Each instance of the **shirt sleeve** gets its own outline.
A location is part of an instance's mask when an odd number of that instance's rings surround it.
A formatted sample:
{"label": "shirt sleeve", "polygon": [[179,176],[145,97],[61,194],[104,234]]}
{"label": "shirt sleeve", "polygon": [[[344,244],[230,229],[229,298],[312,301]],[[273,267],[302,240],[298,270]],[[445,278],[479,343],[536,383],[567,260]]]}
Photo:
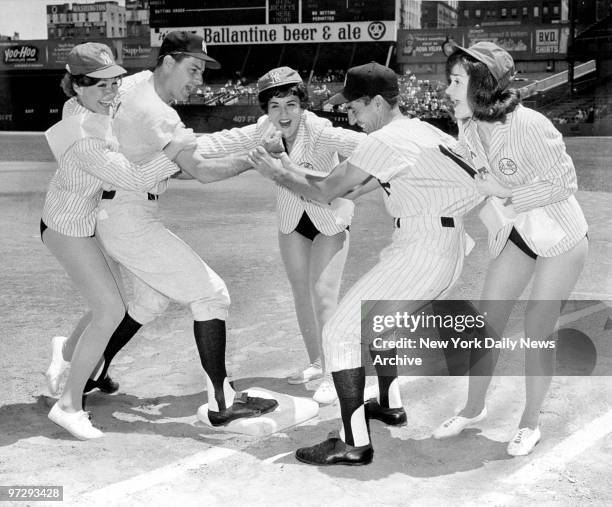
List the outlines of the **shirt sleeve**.
{"label": "shirt sleeve", "polygon": [[111,149],[107,141],[97,138],[85,138],[76,142],[70,149],[72,155],[78,163],[80,168],[108,184],[127,190],[148,191],[161,181],[166,179],[179,170],[178,166],[168,159],[164,153],[160,152],[147,161],[139,164],[132,163],[122,154]]}
{"label": "shirt sleeve", "polygon": [[350,157],[361,141],[365,140],[367,136],[363,133],[339,127],[333,127],[331,125],[322,129],[316,141],[317,148],[329,152],[334,152],[346,158]]}
{"label": "shirt sleeve", "polygon": [[199,136],[197,142],[199,154],[206,158],[211,158],[242,154],[254,149],[258,145],[257,126],[253,124],[248,126],[224,130]]}
{"label": "shirt sleeve", "polygon": [[132,88],[124,97],[116,112],[113,122],[116,136],[120,141],[121,150],[132,162],[139,163],[149,160],[152,154],[156,154],[160,151],[172,140],[176,128],[182,125],[180,118],[175,110],[163,102],[156,93],[150,81],[144,81]]}
{"label": "shirt sleeve", "polygon": [[382,182],[388,182],[402,170],[414,164],[418,155],[418,151],[414,145],[411,151],[407,145],[405,152],[401,155],[392,147],[382,141],[375,136],[371,134],[364,139],[349,158],[348,162],[365,172],[371,174]]}
{"label": "shirt sleeve", "polygon": [[537,115],[529,119],[525,137],[522,141],[522,145],[528,158],[533,166],[538,168],[539,176],[531,183],[512,188],[512,201],[514,208],[517,212],[523,212],[566,199],[578,190],[575,169],[572,161],[567,152],[561,135],[543,115]]}

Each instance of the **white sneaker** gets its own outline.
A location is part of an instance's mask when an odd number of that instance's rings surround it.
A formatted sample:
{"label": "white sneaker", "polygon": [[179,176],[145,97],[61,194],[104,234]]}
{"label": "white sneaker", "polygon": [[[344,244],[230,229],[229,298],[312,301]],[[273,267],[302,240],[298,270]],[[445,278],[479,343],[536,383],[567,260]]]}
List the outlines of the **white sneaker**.
{"label": "white sneaker", "polygon": [[49,419],[65,429],[75,437],[79,439],[84,440],[99,438],[104,436],[103,432],[93,426],[90,421],[87,412],[82,410],[74,413],[67,412],[60,408],[58,403],[55,403],[48,415]]}
{"label": "white sneaker", "polygon": [[45,374],[50,394],[55,396],[55,395],[59,394],[59,381],[62,374],[67,367],[69,363],[64,360],[62,352],[64,344],[67,340],[67,337],[61,336],[56,336],[52,338],[52,357],[51,362]]}
{"label": "white sneaker", "polygon": [[326,376],[318,388],[315,392],[313,396],[313,400],[322,405],[332,404],[338,397],[336,392],[335,387],[331,378]]}
{"label": "white sneaker", "polygon": [[534,430],[527,428],[520,428],[508,445],[507,449],[507,453],[512,456],[522,456],[527,455],[532,452],[535,446],[539,441],[541,437],[541,433],[539,427]]}
{"label": "white sneaker", "polygon": [[446,420],[439,426],[434,431],[432,435],[435,439],[442,439],[458,435],[467,427],[484,419],[487,415],[486,406],[480,414],[472,418],[468,418],[457,415]]}
{"label": "white sneaker", "polygon": [[303,370],[300,370],[294,373],[287,378],[288,383],[293,385],[298,384],[302,384],[314,380],[321,378],[323,376],[323,372],[321,367],[313,363]]}

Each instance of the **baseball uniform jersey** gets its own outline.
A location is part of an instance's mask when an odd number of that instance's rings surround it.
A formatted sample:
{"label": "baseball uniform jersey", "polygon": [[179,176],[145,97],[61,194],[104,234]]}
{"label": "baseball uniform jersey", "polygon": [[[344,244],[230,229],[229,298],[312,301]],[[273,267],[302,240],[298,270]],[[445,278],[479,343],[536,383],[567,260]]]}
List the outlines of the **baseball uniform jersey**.
{"label": "baseball uniform jersey", "polygon": [[[203,321],[214,319],[226,320],[230,301],[228,291],[222,279],[183,241],[164,227],[159,216],[157,199],[140,192],[117,190],[113,198],[101,200],[97,223],[97,235],[109,254],[137,278],[134,284],[134,301],[130,303],[129,313],[141,324],[148,322],[164,311],[170,299],[189,306],[192,312],[194,320]],[[176,128],[182,125],[177,112],[163,101],[154,89],[153,74],[133,86],[122,95],[121,104],[116,113],[114,124],[121,151],[132,161],[142,160],[163,149],[172,138]],[[151,193],[160,194],[167,188],[167,179],[160,178]]]}
{"label": "baseball uniform jersey", "polygon": [[[344,157],[348,157],[361,140],[365,138],[365,134],[345,129],[333,127],[330,121],[319,117],[309,111],[303,111],[295,140],[289,158],[298,165],[317,172],[328,173],[338,164],[338,154]],[[331,209],[307,201],[285,187],[277,186],[277,217],[280,231],[285,234],[292,232],[296,227],[305,211],[316,227],[322,234],[330,236],[337,234],[346,228],[346,220],[338,220],[338,215]],[[263,115],[255,124],[200,136],[198,140],[198,149],[203,156],[218,156],[245,153],[257,147],[273,126],[267,115]],[[346,215],[353,215],[349,211]]]}
{"label": "baseball uniform jersey", "polygon": [[42,216],[43,222],[56,231],[69,236],[86,237],[94,234],[96,209],[99,203],[103,188],[109,187],[130,189],[141,192],[146,192],[156,185],[157,181],[168,177],[177,171],[178,167],[161,152],[152,153],[137,164],[131,162],[119,152],[119,145],[111,130],[111,117],[95,113],[84,107],[74,97],[65,102],[62,115],[63,119],[47,131],[47,139],[59,165],[49,185]]}
{"label": "baseball uniform jersey", "polygon": [[462,217],[483,199],[476,191],[473,179],[461,168],[442,154],[439,149],[440,144],[456,147],[457,142],[450,136],[430,125],[417,119],[401,118],[370,134],[348,159],[349,163],[377,178],[383,188],[386,209],[393,219],[395,226],[391,244],[382,250],[378,263],[350,289],[323,330],[323,346],[326,359],[332,372],[361,366],[361,300],[432,300],[444,296],[456,281],[462,269],[465,252],[466,240]]}
{"label": "baseball uniform jersey", "polygon": [[[512,210],[517,213],[525,213],[530,220],[529,214],[539,213],[534,220],[546,221],[545,228],[556,227],[562,231],[560,240],[552,246],[544,246],[539,241],[537,229],[516,227],[525,242],[535,253],[544,257],[552,257],[568,251],[584,237],[588,228],[584,215],[574,195],[577,190],[577,183],[574,165],[566,150],[561,134],[543,114],[520,105],[508,115],[505,122],[496,124],[492,134],[488,154],[484,149],[477,131],[477,123],[472,120],[460,124],[459,139],[468,146],[473,162],[484,166],[503,184],[512,188]],[[497,231],[489,231],[489,249],[492,257],[497,257],[507,242],[513,223],[508,223]]]}

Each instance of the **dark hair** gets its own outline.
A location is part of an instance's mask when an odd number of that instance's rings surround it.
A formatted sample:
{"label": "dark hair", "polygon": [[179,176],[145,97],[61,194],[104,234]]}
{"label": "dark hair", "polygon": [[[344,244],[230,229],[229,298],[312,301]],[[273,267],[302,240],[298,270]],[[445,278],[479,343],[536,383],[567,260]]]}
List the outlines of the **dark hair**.
{"label": "dark hair", "polygon": [[275,97],[286,97],[291,95],[295,96],[299,99],[301,108],[303,109],[307,109],[309,105],[309,98],[307,89],[304,83],[296,83],[294,84],[288,84],[268,89],[261,92],[258,96],[259,105],[264,112],[267,113],[269,100]]}
{"label": "dark hair", "polygon": [[451,71],[456,64],[464,68],[469,78],[467,94],[468,100],[473,110],[473,117],[478,120],[487,121],[505,121],[506,115],[512,112],[521,101],[519,90],[500,87],[498,83],[485,64],[460,51],[456,51],[446,60],[446,76],[449,83]]}
{"label": "dark hair", "polygon": [[81,74],[79,75],[73,75],[68,72],[62,78],[60,85],[67,97],[73,97],[77,95],[74,89],[74,85],[82,86],[88,87],[96,84],[101,80],[98,78],[93,78],[89,76]]}
{"label": "dark hair", "polygon": [[188,56],[190,56],[184,53],[180,52],[175,52],[177,53],[168,53],[158,56],[155,67],[153,68],[155,69],[161,66],[163,62],[164,57],[168,55],[172,57],[177,63],[179,63]]}

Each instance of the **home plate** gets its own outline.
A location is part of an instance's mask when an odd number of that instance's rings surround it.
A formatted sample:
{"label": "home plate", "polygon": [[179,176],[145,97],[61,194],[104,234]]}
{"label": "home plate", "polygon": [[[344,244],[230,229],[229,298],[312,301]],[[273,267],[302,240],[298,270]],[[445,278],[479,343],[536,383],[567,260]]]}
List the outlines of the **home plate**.
{"label": "home plate", "polygon": [[278,401],[278,407],[273,411],[258,417],[237,419],[224,426],[212,426],[208,418],[208,403],[199,407],[197,414],[198,420],[205,425],[218,430],[255,436],[266,436],[302,423],[318,415],[320,405],[312,399],[292,396],[257,387],[245,390],[250,397],[272,398]]}

